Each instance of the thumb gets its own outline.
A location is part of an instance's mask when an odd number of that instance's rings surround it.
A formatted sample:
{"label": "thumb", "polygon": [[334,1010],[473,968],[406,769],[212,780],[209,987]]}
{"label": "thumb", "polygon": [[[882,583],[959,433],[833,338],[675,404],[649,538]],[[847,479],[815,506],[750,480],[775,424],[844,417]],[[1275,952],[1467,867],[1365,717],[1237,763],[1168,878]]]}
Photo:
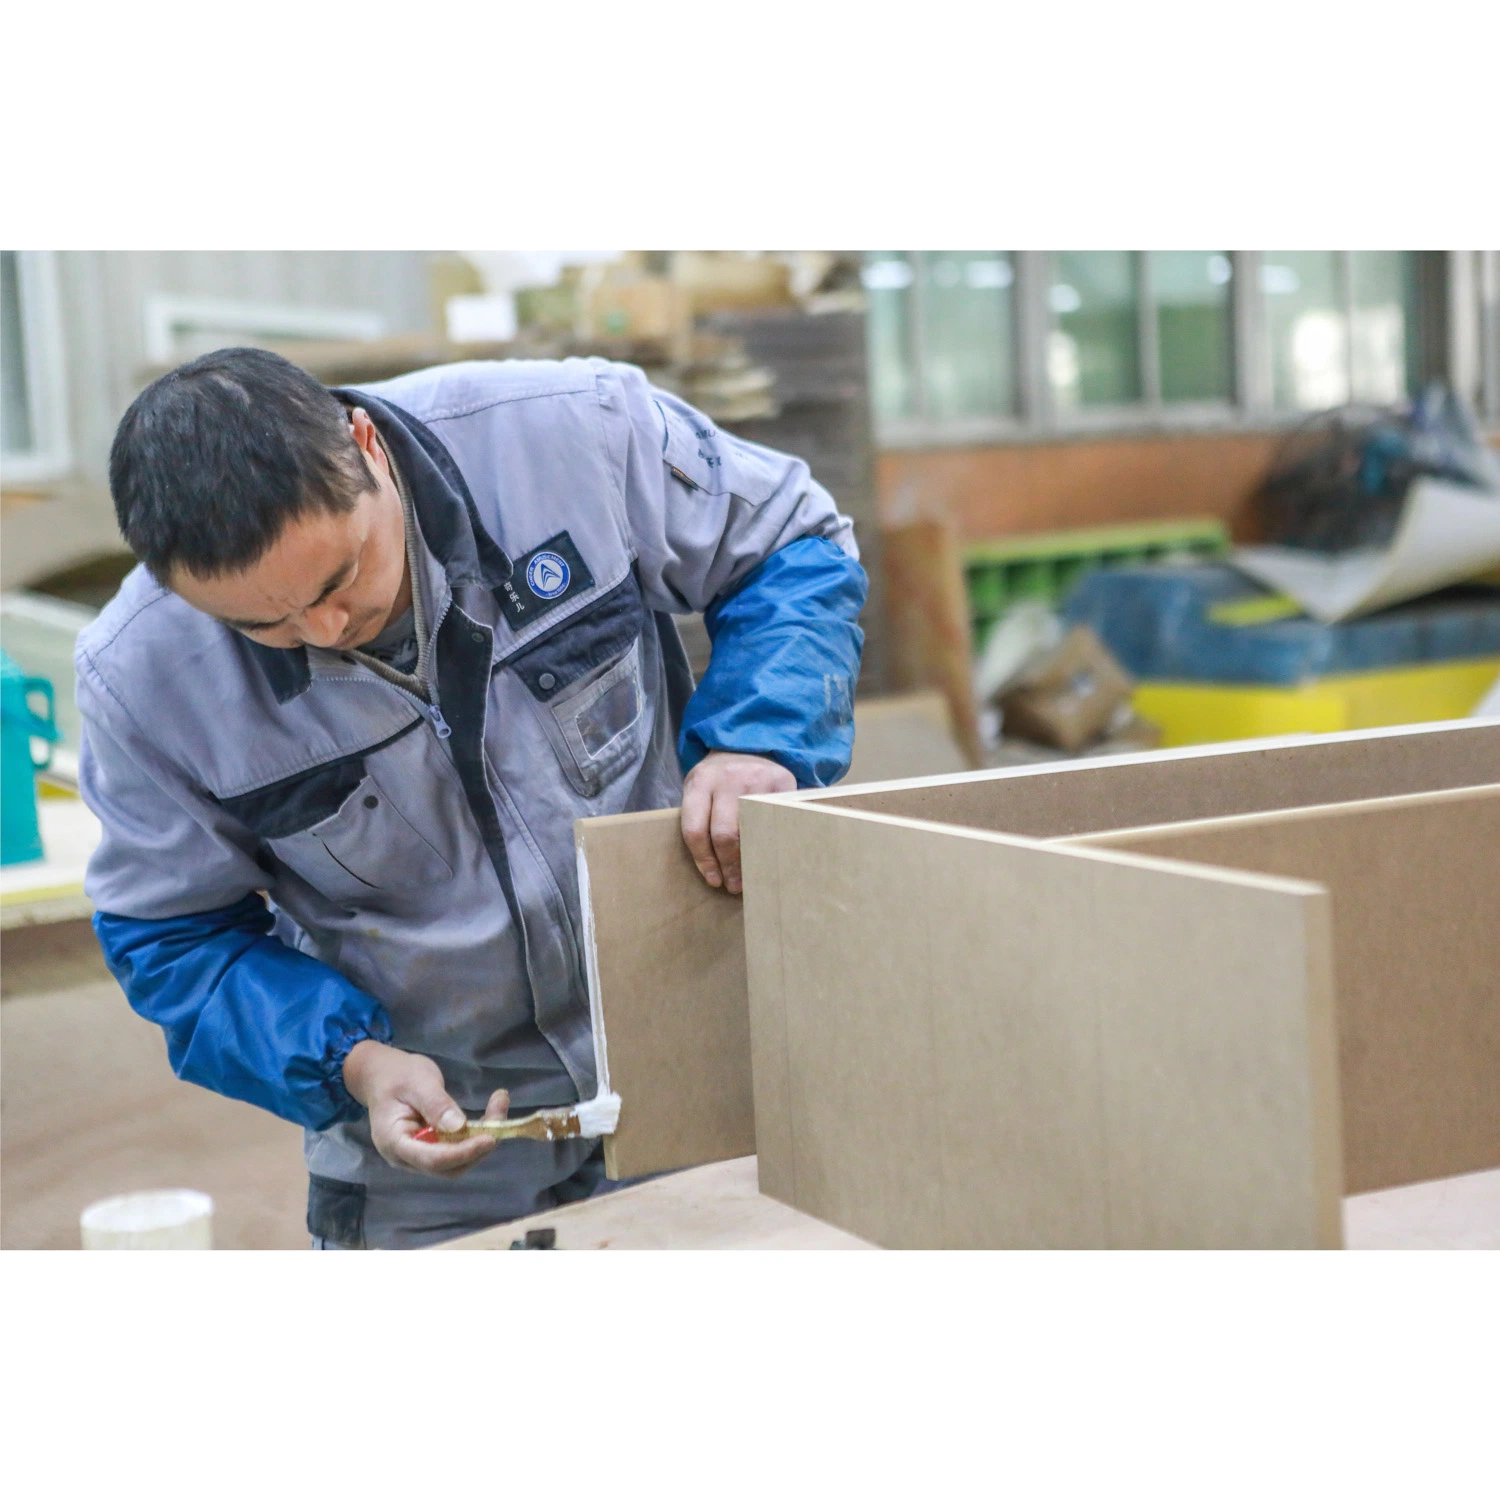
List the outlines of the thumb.
{"label": "thumb", "polygon": [[464,1129],[466,1122],[464,1114],[444,1088],[440,1076],[434,1079],[413,1083],[404,1093],[405,1102],[416,1109],[426,1123],[446,1134],[454,1134]]}

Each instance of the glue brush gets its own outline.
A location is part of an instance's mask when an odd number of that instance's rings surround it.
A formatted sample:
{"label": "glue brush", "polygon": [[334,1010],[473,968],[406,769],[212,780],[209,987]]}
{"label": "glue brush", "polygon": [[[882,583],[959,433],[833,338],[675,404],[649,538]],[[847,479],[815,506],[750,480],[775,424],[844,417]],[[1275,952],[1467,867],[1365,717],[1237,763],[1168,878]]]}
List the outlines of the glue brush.
{"label": "glue brush", "polygon": [[518,1139],[553,1141],[571,1138],[593,1138],[612,1133],[617,1126],[621,1102],[618,1094],[602,1093],[592,1099],[567,1107],[541,1110],[519,1118],[467,1121],[462,1129],[454,1132],[445,1132],[429,1125],[415,1133],[414,1140],[425,1143],[451,1144],[481,1136],[487,1136],[497,1140]]}

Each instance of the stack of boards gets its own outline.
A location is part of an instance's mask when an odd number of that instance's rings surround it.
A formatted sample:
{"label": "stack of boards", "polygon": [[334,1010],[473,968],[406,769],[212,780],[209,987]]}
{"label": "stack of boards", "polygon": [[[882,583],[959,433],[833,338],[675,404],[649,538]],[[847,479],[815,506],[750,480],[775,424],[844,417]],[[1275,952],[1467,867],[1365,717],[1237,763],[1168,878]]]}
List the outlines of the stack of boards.
{"label": "stack of boards", "polygon": [[706,888],[682,846],[673,811],[591,820],[577,826],[593,926],[592,1000],[622,1118],[606,1149],[611,1176],[625,1177],[757,1152],[762,1193],[888,1248],[1339,1247],[1342,1196],[1500,1166],[1500,721],[1465,722],[1218,746],[747,799],[743,804],[745,901]]}

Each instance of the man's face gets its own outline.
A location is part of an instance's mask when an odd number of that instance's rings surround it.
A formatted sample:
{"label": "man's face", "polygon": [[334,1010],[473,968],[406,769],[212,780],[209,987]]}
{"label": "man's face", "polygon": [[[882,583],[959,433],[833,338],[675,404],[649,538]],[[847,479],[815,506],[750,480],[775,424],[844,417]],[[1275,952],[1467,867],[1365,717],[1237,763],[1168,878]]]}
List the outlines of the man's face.
{"label": "man's face", "polygon": [[311,512],[288,523],[266,555],[244,572],[205,579],[179,568],[173,571],[169,586],[186,602],[266,646],[289,649],[304,645],[346,650],[369,643],[410,604],[401,500],[366,413],[353,413],[354,434],[371,470],[371,486],[348,513]]}

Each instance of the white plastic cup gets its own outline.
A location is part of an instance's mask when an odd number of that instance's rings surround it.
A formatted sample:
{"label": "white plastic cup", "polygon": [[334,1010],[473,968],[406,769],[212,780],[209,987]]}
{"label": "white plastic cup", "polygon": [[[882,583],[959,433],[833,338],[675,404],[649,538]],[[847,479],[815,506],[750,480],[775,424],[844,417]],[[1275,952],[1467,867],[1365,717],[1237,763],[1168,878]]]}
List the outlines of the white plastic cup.
{"label": "white plastic cup", "polygon": [[130,1193],[101,1200],[84,1209],[79,1219],[83,1250],[212,1250],[212,1226],[213,1200],[208,1195],[185,1188]]}

